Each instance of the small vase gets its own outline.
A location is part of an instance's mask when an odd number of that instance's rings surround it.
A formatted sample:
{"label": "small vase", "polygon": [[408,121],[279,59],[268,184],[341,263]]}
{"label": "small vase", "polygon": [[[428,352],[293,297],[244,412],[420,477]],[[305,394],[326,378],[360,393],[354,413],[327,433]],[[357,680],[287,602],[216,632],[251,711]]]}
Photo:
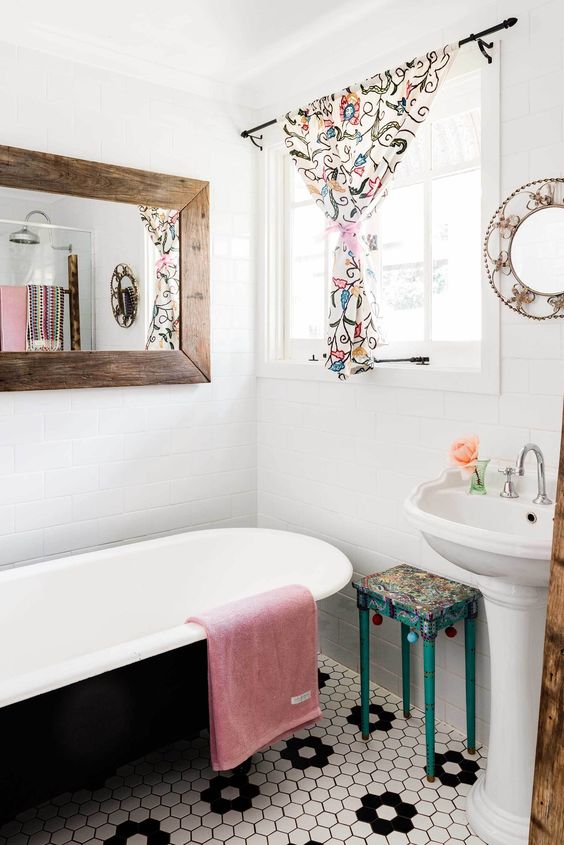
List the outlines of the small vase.
{"label": "small vase", "polygon": [[478,459],[473,473],[472,473],[469,493],[477,495],[486,495],[487,491],[485,481],[486,470],[489,463],[490,459]]}

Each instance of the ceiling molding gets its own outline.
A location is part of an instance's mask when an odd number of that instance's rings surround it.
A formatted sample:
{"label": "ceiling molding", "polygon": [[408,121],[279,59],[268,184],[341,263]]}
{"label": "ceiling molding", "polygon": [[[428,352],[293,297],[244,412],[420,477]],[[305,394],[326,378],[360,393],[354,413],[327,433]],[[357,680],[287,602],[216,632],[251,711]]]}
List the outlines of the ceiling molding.
{"label": "ceiling molding", "polygon": [[[68,0],[59,0],[57,16],[39,0],[27,0],[26,6],[9,5],[3,12],[0,39],[24,50],[31,49],[71,62],[246,109],[247,114],[284,112],[306,99],[319,97],[388,67],[386,56],[393,52],[401,61],[410,55],[411,45],[417,43],[417,52],[442,45],[454,26],[460,37],[480,25],[480,20],[491,23],[491,0],[474,0],[470,14],[467,0],[358,0],[344,4],[338,0],[285,0],[285,4],[264,4],[264,0],[207,0],[205,5],[189,4],[182,0],[169,0],[168,10],[153,10],[149,0],[97,0],[94,21],[86,8]],[[464,15],[472,21],[462,26]]]}
{"label": "ceiling molding", "polygon": [[15,26],[3,26],[0,39],[22,49],[29,49],[90,67],[95,67],[105,71],[139,79],[154,85],[180,90],[196,95],[248,107],[249,102],[256,93],[251,85],[242,85],[224,82],[179,69],[177,67],[125,52],[117,52],[100,40],[92,38],[79,38],[73,33],[65,33],[61,28],[39,24],[31,24],[25,30]]}

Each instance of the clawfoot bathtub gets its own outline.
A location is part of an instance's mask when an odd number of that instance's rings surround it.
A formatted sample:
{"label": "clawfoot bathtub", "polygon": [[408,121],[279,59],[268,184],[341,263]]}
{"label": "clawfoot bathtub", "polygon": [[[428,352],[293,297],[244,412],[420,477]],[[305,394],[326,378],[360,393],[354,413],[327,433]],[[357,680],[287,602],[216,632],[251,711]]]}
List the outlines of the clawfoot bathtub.
{"label": "clawfoot bathtub", "polygon": [[0,775],[1,819],[11,818],[17,811],[61,792],[99,783],[120,763],[201,729],[207,721],[206,652],[204,630],[195,624],[183,624],[187,617],[243,597],[292,583],[307,585],[317,601],[341,589],[351,577],[352,567],[344,554],[328,544],[304,535],[264,529],[216,529],[175,535],[92,552],[0,572],[0,621],[3,646],[0,652],[0,732],[3,737],[3,766]]}

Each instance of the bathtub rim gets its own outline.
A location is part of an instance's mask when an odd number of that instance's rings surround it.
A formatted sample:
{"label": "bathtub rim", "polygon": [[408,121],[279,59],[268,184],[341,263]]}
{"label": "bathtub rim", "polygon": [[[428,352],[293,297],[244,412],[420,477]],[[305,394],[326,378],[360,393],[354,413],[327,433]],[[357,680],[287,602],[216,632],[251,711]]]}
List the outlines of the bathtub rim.
{"label": "bathtub rim", "polygon": [[[155,655],[197,642],[206,638],[205,630],[197,623],[185,623],[169,628],[56,663],[44,668],[16,676],[0,685],[0,708],[136,662]],[[161,537],[139,540],[26,565],[17,566],[0,572],[0,583],[34,576],[39,566],[43,572],[88,564],[93,557],[100,559],[110,557],[121,549],[131,549],[137,546],[162,548],[177,542],[179,537],[229,533],[273,535],[287,535],[313,545],[328,547],[334,557],[340,558],[343,571],[323,588],[312,593],[317,602],[340,591],[352,578],[353,568],[347,556],[333,544],[310,535],[279,529],[246,527],[242,528],[229,527],[179,532]]]}

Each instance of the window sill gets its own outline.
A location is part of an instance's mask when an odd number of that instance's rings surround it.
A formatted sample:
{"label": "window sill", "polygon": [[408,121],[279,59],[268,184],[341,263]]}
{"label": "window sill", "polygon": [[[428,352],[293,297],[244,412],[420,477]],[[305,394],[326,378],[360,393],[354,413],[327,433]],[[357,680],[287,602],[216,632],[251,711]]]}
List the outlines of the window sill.
{"label": "window sill", "polygon": [[[480,369],[446,368],[431,364],[423,366],[418,364],[377,364],[375,370],[352,377],[351,382],[358,384],[404,387],[418,389],[455,391],[468,393],[499,394],[499,368],[495,366],[488,367],[484,370]],[[306,364],[287,360],[259,362],[257,376],[264,378],[334,382],[338,381],[333,373],[326,370],[321,362]]]}

